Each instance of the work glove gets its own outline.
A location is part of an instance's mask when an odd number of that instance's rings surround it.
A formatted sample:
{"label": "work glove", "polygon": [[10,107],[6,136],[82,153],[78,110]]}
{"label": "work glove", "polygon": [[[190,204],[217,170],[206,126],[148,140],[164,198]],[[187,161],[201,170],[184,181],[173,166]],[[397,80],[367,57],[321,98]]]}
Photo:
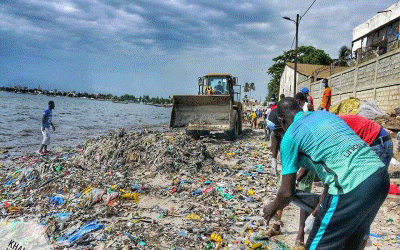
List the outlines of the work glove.
{"label": "work glove", "polygon": [[313,216],[313,214],[310,214],[307,218],[305,222],[304,232],[306,233],[310,233],[313,227],[315,220],[316,217]]}
{"label": "work glove", "polygon": [[277,160],[276,158],[272,158],[272,168],[273,174],[274,172],[276,176],[279,176],[279,174],[277,170]]}

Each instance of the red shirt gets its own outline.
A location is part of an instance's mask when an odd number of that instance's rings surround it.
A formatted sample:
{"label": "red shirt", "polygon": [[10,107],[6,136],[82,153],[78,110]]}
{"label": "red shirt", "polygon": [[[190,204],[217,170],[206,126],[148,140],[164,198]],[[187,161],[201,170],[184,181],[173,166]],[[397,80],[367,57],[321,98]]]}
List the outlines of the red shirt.
{"label": "red shirt", "polygon": [[366,118],[360,116],[354,115],[340,115],[339,117],[344,120],[353,131],[365,142],[369,145],[371,145],[374,140],[376,139],[379,134],[381,129],[380,125]]}
{"label": "red shirt", "polygon": [[270,106],[271,111],[277,108],[278,106],[278,104],[275,104]]}
{"label": "red shirt", "polygon": [[312,96],[308,96],[307,99],[308,102],[313,106],[314,106],[314,101]]}

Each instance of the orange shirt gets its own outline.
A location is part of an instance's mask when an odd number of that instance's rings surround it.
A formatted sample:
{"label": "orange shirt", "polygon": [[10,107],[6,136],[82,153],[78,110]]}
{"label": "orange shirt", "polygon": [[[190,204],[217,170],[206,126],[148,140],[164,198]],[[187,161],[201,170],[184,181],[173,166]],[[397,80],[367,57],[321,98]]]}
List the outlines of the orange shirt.
{"label": "orange shirt", "polygon": [[328,112],[331,105],[331,94],[332,96],[331,92],[331,88],[329,87],[327,88],[326,88],[323,95],[322,104],[322,108],[325,108]]}

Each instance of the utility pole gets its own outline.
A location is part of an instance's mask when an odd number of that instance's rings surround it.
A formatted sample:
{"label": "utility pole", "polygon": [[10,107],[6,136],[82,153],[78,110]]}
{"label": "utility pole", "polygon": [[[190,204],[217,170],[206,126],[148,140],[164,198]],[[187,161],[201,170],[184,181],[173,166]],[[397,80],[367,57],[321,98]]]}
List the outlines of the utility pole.
{"label": "utility pole", "polygon": [[296,23],[296,27],[295,48],[295,58],[294,75],[294,86],[293,91],[294,89],[294,93],[293,97],[297,96],[296,95],[296,89],[297,85],[296,83],[297,73],[298,55],[298,31],[300,15],[298,13],[296,19],[295,25]]}
{"label": "utility pole", "polygon": [[296,94],[296,87],[297,77],[297,73],[298,55],[298,29],[300,20],[300,16],[301,15],[297,14],[296,19],[296,21],[293,20],[286,16],[282,17],[282,18],[293,22],[296,24],[295,47],[295,58],[294,75],[294,86],[293,91],[294,89],[294,96],[293,94],[294,98]]}

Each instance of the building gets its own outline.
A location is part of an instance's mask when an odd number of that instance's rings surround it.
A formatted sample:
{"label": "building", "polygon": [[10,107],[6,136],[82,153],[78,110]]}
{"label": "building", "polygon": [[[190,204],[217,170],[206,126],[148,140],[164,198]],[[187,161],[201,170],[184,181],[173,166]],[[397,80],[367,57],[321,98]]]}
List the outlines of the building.
{"label": "building", "polygon": [[364,62],[393,50],[399,48],[399,38],[400,34],[399,30],[400,20],[400,0],[386,9],[381,11],[378,11],[376,15],[359,25],[353,29],[352,56],[358,63]]}
{"label": "building", "polygon": [[[333,74],[337,73],[343,70],[347,69],[347,67],[334,67],[330,65],[321,65],[301,64],[297,64],[297,87],[296,91],[299,92],[300,89],[304,87],[309,87],[310,84],[316,81],[320,80],[324,78],[329,78]],[[294,83],[294,63],[287,63],[284,70],[280,80],[280,88],[279,95],[283,94],[287,97],[291,96],[292,98],[294,95],[293,89]]]}
{"label": "building", "polygon": [[247,100],[249,101],[244,101],[243,104],[243,111],[248,112],[249,112],[257,108],[259,108],[259,107],[261,103],[253,100]]}

